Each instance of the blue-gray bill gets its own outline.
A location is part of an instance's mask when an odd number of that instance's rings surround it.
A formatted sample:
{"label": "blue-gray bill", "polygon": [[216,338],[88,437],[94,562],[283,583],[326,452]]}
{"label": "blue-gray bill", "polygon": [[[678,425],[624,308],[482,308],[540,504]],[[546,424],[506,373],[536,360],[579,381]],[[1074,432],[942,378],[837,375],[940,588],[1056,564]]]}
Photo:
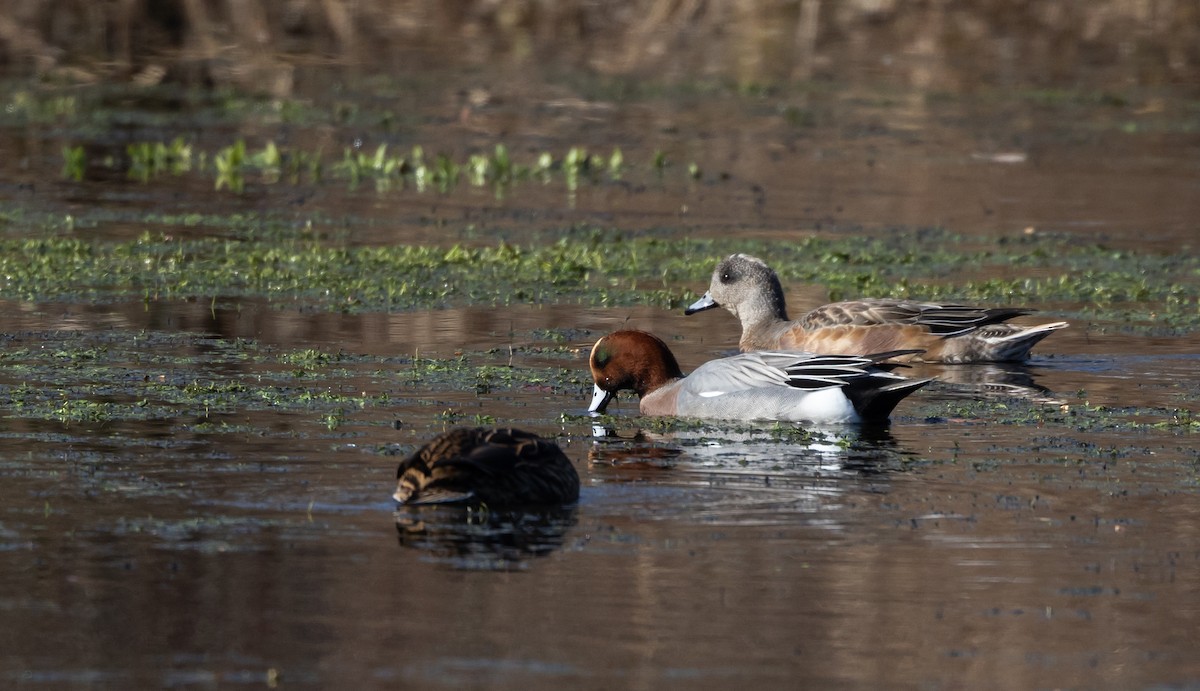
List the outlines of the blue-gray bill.
{"label": "blue-gray bill", "polygon": [[720,306],[710,295],[707,291],[703,296],[683,311],[686,316],[702,311]]}
{"label": "blue-gray bill", "polygon": [[616,394],[602,389],[598,384],[594,384],[592,400],[588,408],[589,414],[596,415],[604,412],[608,404],[615,398]]}

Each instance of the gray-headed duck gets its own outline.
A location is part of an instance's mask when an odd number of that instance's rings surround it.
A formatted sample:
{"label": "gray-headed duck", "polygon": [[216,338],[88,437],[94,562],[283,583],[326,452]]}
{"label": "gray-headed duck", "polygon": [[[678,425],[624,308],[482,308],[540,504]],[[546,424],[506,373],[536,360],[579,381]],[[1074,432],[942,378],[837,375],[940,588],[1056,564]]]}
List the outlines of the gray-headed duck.
{"label": "gray-headed duck", "polygon": [[1022,308],[987,308],[896,299],[866,299],[833,303],[816,308],[793,322],[787,316],[783,291],[777,273],[759,258],[736,253],[718,263],[706,294],[684,311],[688,315],[718,306],[726,308],[741,321],[742,333],[739,345],[743,352],[759,350],[798,350],[859,355],[894,350],[917,350],[922,352],[909,358],[951,364],[1026,360],[1033,346],[1055,330],[1069,326],[1065,321],[1031,326],[1014,325],[1003,322],[1034,311]]}

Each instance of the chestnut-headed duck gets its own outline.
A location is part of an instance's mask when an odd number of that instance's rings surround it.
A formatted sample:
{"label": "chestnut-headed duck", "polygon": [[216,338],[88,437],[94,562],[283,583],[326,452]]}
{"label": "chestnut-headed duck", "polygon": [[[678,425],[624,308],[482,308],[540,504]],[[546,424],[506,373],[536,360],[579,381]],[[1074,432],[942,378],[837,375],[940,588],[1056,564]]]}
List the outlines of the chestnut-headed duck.
{"label": "chestnut-headed duck", "polygon": [[867,356],[817,355],[794,352],[752,352],[709,361],[685,377],[674,355],[662,340],[644,331],[621,330],[598,339],[588,360],[594,381],[594,393],[588,412],[601,413],[620,390],[633,390],[639,397],[641,414],[735,420],[770,420],[821,423],[884,422],[901,399],[927,384],[932,379],[910,380],[889,372],[900,365],[879,363],[891,357],[907,354],[890,352]]}
{"label": "chestnut-headed duck", "polygon": [[1009,324],[1005,321],[1034,311],[1022,308],[988,308],[897,299],[866,299],[821,305],[793,322],[787,316],[783,291],[777,273],[759,258],[735,253],[719,263],[713,274],[707,293],[684,311],[688,315],[715,307],[724,307],[739,319],[743,328],[739,346],[743,352],[759,350],[798,350],[858,355],[895,350],[922,350],[908,359],[955,364],[978,362],[1017,362],[1026,360],[1033,346],[1055,330],[1069,326],[1062,321],[1030,326]]}
{"label": "chestnut-headed duck", "polygon": [[443,433],[405,458],[397,468],[397,488],[393,496],[400,504],[411,505],[455,503],[479,503],[494,507],[509,506],[569,504],[578,500],[580,485],[578,473],[570,461],[556,444],[532,433],[514,429],[460,428]]}

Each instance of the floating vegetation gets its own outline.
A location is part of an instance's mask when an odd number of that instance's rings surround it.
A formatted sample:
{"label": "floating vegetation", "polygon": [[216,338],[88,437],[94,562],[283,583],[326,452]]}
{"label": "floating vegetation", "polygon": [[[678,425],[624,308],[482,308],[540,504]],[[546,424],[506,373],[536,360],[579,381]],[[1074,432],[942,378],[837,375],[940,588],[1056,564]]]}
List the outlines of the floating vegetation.
{"label": "floating vegetation", "polygon": [[[1179,333],[1200,328],[1200,258],[1183,252],[1169,256],[1074,243],[1050,236],[1018,244],[964,238],[938,230],[900,230],[875,237],[803,237],[785,242],[728,238],[667,240],[585,226],[563,228],[553,243],[432,246],[416,245],[357,246],[323,240],[319,222],[292,223],[304,231],[283,237],[257,238],[274,221],[247,217],[164,217],[169,223],[237,225],[243,238],[185,238],[150,231],[131,241],[106,241],[83,235],[0,239],[0,299],[103,301],[198,299],[232,301],[249,298],[342,311],[417,310],[451,306],[564,303],[599,306],[650,305],[673,309],[683,306],[706,288],[709,275],[719,258],[737,250],[769,257],[787,286],[814,284],[826,286],[833,300],[867,295],[1030,305],[1077,305],[1063,316],[1092,318],[1154,333]],[[1011,278],[978,280],[979,267],[1005,266]],[[68,226],[89,226],[91,219],[71,217]]]}
{"label": "floating vegetation", "polygon": [[82,180],[85,172],[87,163],[86,154],[84,147],[80,145],[78,146],[63,146],[63,156],[64,162],[61,175],[65,179],[72,180],[77,182]]}
{"label": "floating vegetation", "polygon": [[[547,183],[559,175],[569,190],[576,190],[582,181],[619,180],[628,167],[621,149],[617,146],[608,157],[579,147],[571,147],[560,160],[548,151],[540,152],[529,162],[514,161],[506,144],[498,143],[490,153],[473,153],[460,163],[444,153],[429,157],[419,144],[406,153],[393,153],[385,142],[372,150],[346,146],[339,161],[327,163],[320,152],[278,147],[274,141],[267,141],[261,149],[250,149],[242,138],[212,153],[193,154],[193,146],[178,137],[169,142],[139,142],[127,145],[128,177],[147,183],[163,175],[180,176],[194,169],[213,176],[215,189],[243,193],[248,177],[261,184],[320,182],[325,168],[353,189],[369,181],[379,193],[395,188],[448,192],[464,181],[475,187],[494,187],[500,196],[513,184],[532,181]],[[62,178],[77,181],[83,180],[87,162],[81,146],[64,146]],[[650,166],[661,172],[665,164],[660,151]],[[122,164],[116,158],[108,157],[102,163],[112,169]],[[688,172],[691,178],[699,177],[699,167],[693,163]]]}
{"label": "floating vegetation", "polygon": [[[431,406],[430,417],[440,424],[496,425],[497,418],[458,399],[451,403],[428,398],[428,392],[451,392],[474,397],[528,394],[584,404],[592,383],[580,353],[558,346],[566,359],[562,368],[503,365],[504,355],[493,351],[464,353],[451,358],[369,356],[309,348],[282,352],[244,339],[228,340],[199,335],[123,331],[57,332],[22,334],[0,351],[0,411],[7,420],[43,420],[68,425],[105,425],[124,421],[167,420],[195,433],[216,434],[256,432],[239,416],[255,410],[302,414],[301,420],[330,432],[363,424],[362,416],[407,402]],[[1165,406],[1104,406],[1076,398],[1057,406],[1016,398],[974,401],[917,399],[907,412],[936,425],[952,419],[997,427],[1016,426],[1033,430],[1064,430],[1098,440],[1097,434],[1170,436],[1185,437],[1200,433],[1200,415],[1189,409]],[[666,417],[642,417],[635,412],[616,416],[578,416],[562,413],[563,424],[633,425],[649,433],[681,436],[692,444],[749,437],[764,443],[853,446],[858,434],[846,436],[786,423],[749,424]],[[1086,452],[1097,457],[1128,453],[1098,442]],[[1049,438],[1035,443],[1053,451],[1057,444],[1078,445],[1078,440]]]}
{"label": "floating vegetation", "polygon": [[192,147],[179,137],[175,137],[170,143],[154,142],[142,142],[128,145],[126,149],[129,160],[129,177],[144,182],[163,174],[180,175],[191,170],[193,161]]}
{"label": "floating vegetation", "polygon": [[1112,432],[1131,433],[1162,432],[1181,434],[1200,432],[1200,417],[1190,409],[1166,407],[1122,406],[1118,407],[1093,404],[1086,400],[1052,405],[1015,397],[1007,400],[987,400],[944,402],[928,407],[923,413],[934,419],[980,420],[994,426],[1012,425],[1037,429],[1048,427],[1061,428],[1083,433]]}
{"label": "floating vegetation", "polygon": [[240,140],[234,144],[221,150],[213,158],[216,174],[215,189],[227,188],[237,193],[241,193],[244,188],[244,182],[243,169],[246,163],[246,152],[244,142]]}
{"label": "floating vegetation", "polygon": [[[316,349],[278,352],[251,341],[214,339],[206,336],[115,331],[102,333],[68,332],[25,334],[0,353],[0,409],[6,418],[49,420],[65,424],[102,424],[121,421],[183,419],[192,430],[219,433],[240,429],[224,416],[253,411],[308,412],[316,423],[331,431],[348,424],[356,412],[390,406],[406,395],[418,397],[431,390],[476,390],[477,394],[523,391],[537,385],[539,393],[556,393],[582,401],[590,379],[585,367],[520,367],[497,365],[494,353],[476,353],[448,359],[422,357],[388,358],[327,352]],[[496,423],[491,415],[447,408],[438,416],[446,422]],[[355,387],[344,385],[353,378]]]}

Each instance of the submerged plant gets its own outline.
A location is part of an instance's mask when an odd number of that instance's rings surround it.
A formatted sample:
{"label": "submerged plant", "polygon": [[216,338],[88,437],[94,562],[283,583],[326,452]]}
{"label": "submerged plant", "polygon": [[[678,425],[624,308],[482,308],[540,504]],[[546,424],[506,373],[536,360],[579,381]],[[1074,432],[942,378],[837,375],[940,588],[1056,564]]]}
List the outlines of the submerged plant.
{"label": "submerged plant", "polygon": [[217,190],[227,187],[232,191],[239,194],[244,190],[244,182],[243,168],[245,164],[246,154],[245,142],[239,139],[236,143],[218,152],[214,158],[214,162],[217,172],[215,186]]}
{"label": "submerged plant", "polygon": [[83,146],[64,146],[62,151],[64,162],[62,170],[62,177],[78,182],[82,180],[86,167],[86,154]]}
{"label": "submerged plant", "polygon": [[268,141],[264,148],[250,156],[248,164],[260,170],[264,177],[264,182],[276,182],[279,178],[282,168],[281,154],[273,141]]}
{"label": "submerged plant", "polygon": [[620,148],[616,147],[609,158],[608,163],[608,169],[610,176],[614,179],[620,179],[624,162],[624,157]]}
{"label": "submerged plant", "polygon": [[157,142],[139,142],[127,145],[126,152],[129,158],[129,177],[144,182],[165,173],[179,175],[191,170],[193,162],[192,147],[179,136],[169,143]]}
{"label": "submerged plant", "polygon": [[[444,193],[454,188],[463,176],[473,187],[494,186],[498,196],[504,196],[511,185],[535,179],[548,184],[560,173],[568,190],[574,192],[584,180],[599,182],[604,171],[610,180],[620,180],[628,169],[621,147],[615,147],[609,156],[592,153],[582,146],[571,147],[559,162],[551,152],[541,152],[530,163],[522,163],[513,158],[508,146],[502,142],[496,144],[490,153],[472,153],[461,163],[443,152],[429,158],[419,144],[407,155],[393,154],[385,142],[370,150],[363,150],[357,145],[343,148],[341,159],[328,166],[336,178],[344,180],[352,190],[369,179],[379,193],[387,192],[395,186],[426,192],[432,190]],[[263,184],[275,184],[283,180],[299,185],[306,174],[308,182],[320,184],[326,164],[319,151],[280,148],[274,141],[267,141],[260,150],[252,150],[240,139],[210,155],[203,151],[196,152],[180,137],[168,142],[134,142],[126,147],[129,177],[147,183],[165,173],[181,175],[195,168],[204,170],[211,159],[215,173],[214,189],[244,192],[247,174],[257,171]],[[86,163],[82,146],[63,148],[63,178],[81,181]],[[657,151],[652,166],[661,173],[666,164],[664,155]],[[103,162],[110,167],[118,166],[118,161],[110,157]],[[687,171],[695,178],[699,173],[694,164]]]}

